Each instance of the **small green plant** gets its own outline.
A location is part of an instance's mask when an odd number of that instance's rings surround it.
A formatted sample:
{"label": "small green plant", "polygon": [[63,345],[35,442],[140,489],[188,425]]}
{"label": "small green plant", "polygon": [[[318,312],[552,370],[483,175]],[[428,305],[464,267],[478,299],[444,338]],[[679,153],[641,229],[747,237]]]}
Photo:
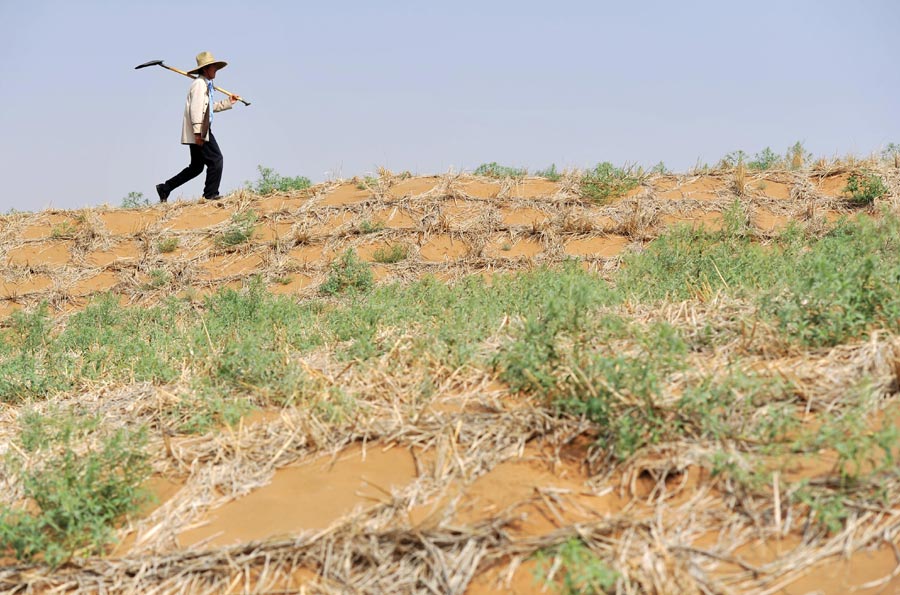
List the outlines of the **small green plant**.
{"label": "small green plant", "polygon": [[765,147],[762,151],[756,153],[753,159],[746,162],[747,167],[752,170],[763,171],[773,169],[782,165],[782,158],[769,147]]}
{"label": "small green plant", "polygon": [[47,415],[25,414],[19,439],[22,448],[8,458],[7,467],[20,477],[25,497],[35,503],[34,509],[0,507],[0,551],[11,551],[17,559],[27,561],[38,557],[55,567],[78,553],[97,554],[112,540],[115,525],[125,516],[136,511],[146,497],[140,486],[150,474],[145,431],[122,429],[112,431],[103,429],[98,418],[73,411],[58,410]]}
{"label": "small green plant", "polygon": [[145,198],[141,192],[129,192],[127,196],[121,200],[121,207],[129,209],[142,208],[150,206],[150,202],[149,199]]}
{"label": "small green plant", "polygon": [[801,169],[804,165],[812,162],[812,153],[806,150],[802,142],[798,141],[787,150],[785,157],[785,162],[789,164],[792,170],[796,170]]}
{"label": "small green plant", "polygon": [[664,162],[661,161],[651,168],[651,173],[655,174],[664,175],[670,173]]}
{"label": "small green plant", "polygon": [[308,178],[301,176],[293,177],[281,176],[271,168],[264,167],[260,164],[258,167],[259,177],[254,183],[249,181],[245,183],[248,189],[258,194],[265,195],[277,192],[285,192],[301,190],[311,187],[311,182]]}
{"label": "small green plant", "polygon": [[837,534],[843,529],[845,521],[849,517],[850,512],[845,504],[845,496],[840,493],[827,492],[820,490],[812,490],[806,487],[802,487],[794,493],[797,500],[808,507],[810,516],[812,520],[831,534]]}
{"label": "small green plant", "polygon": [[385,227],[384,223],[380,221],[371,221],[367,219],[360,222],[357,228],[360,234],[368,234],[375,233],[384,229]]}
{"label": "small green plant", "polygon": [[500,179],[507,178],[522,178],[527,174],[527,170],[523,168],[515,168],[506,166],[502,166],[495,162],[483,163],[476,168],[473,173],[477,176],[483,176]]}
{"label": "small green plant", "polygon": [[356,186],[358,190],[365,190],[376,187],[379,181],[379,178],[372,176],[365,176]]}
{"label": "small green plant", "polygon": [[534,172],[535,176],[544,178],[550,181],[555,182],[561,180],[561,174],[557,170],[555,164],[551,164],[548,168]]}
{"label": "small green plant", "polygon": [[217,247],[224,248],[230,248],[245,243],[251,239],[257,219],[256,214],[252,209],[232,216],[232,225],[222,233],[215,238],[214,242]]}
{"label": "small green plant", "polygon": [[891,142],[882,150],[881,155],[883,159],[893,162],[895,160],[896,156],[900,155],[900,144]]}
{"label": "small green plant", "polygon": [[385,247],[376,249],[373,255],[373,259],[377,262],[387,264],[397,263],[407,258],[408,250],[406,246],[399,244],[395,244],[387,248]]}
{"label": "small green plant", "polygon": [[639,184],[639,176],[631,167],[619,168],[608,162],[598,163],[595,168],[584,173],[581,179],[581,193],[585,198],[601,204],[618,197],[622,196]]}
{"label": "small green plant", "polygon": [[889,190],[879,175],[866,173],[860,174],[854,173],[849,176],[847,184],[843,191],[850,195],[849,202],[855,206],[866,206],[870,205],[877,199],[884,197]]}
{"label": "small green plant", "polygon": [[142,287],[148,290],[153,290],[162,288],[168,285],[171,279],[169,273],[162,269],[154,269],[149,272],[149,279]]}
{"label": "small green plant", "polygon": [[[600,595],[613,589],[619,577],[618,573],[612,569],[587,546],[584,542],[577,538],[573,538],[549,550],[540,550],[535,556],[537,563],[535,574],[536,579],[548,586],[555,585],[560,593],[567,595]],[[555,567],[553,560],[558,560],[558,567],[551,576],[551,570]],[[560,572],[561,576],[557,577],[556,572]]]}
{"label": "small green plant", "polygon": [[64,221],[52,227],[51,232],[51,237],[55,239],[68,239],[74,237],[77,232],[77,228],[71,221]]}
{"label": "small green plant", "polygon": [[747,153],[742,150],[738,150],[727,153],[720,161],[717,167],[727,169],[737,167],[739,163],[746,163],[748,159]]}
{"label": "small green plant", "polygon": [[330,275],[320,288],[320,292],[325,295],[335,295],[349,291],[367,291],[373,286],[373,275],[370,267],[366,262],[359,260],[354,250],[350,248],[344,252],[340,258],[332,263]]}
{"label": "small green plant", "polygon": [[170,237],[160,240],[157,244],[157,250],[161,253],[171,253],[175,251],[179,245],[179,239],[176,237]]}

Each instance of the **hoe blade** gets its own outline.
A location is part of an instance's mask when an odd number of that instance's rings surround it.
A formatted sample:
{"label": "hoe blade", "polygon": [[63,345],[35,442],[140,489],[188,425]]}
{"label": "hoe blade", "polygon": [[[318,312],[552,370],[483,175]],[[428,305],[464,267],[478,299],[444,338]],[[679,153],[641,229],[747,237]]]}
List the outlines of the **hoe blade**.
{"label": "hoe blade", "polygon": [[152,60],[139,65],[135,67],[135,69],[139,69],[144,68],[149,66],[158,65],[162,66],[163,64],[163,60]]}

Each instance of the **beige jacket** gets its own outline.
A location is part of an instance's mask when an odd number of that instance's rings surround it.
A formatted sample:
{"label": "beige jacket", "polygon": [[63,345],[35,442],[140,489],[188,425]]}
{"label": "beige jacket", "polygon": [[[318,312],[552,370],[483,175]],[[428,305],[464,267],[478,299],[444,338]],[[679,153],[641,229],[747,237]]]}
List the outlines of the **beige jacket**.
{"label": "beige jacket", "polygon": [[[194,133],[201,133],[204,141],[208,141],[209,123],[209,105],[210,99],[207,86],[207,79],[201,75],[192,82],[187,97],[184,113],[181,144],[195,144]],[[221,100],[213,103],[213,111],[217,112],[233,108],[230,100]]]}

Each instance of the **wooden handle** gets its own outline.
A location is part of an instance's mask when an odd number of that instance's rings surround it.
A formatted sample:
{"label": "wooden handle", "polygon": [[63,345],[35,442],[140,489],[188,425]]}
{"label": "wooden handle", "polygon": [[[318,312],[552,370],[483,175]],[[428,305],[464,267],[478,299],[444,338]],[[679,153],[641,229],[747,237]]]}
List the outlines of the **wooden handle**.
{"label": "wooden handle", "polygon": [[[231,93],[217,86],[214,86],[214,89],[220,92],[229,96],[234,96],[246,106],[250,106],[250,103],[239,96]],[[160,64],[165,68],[193,79],[197,78],[197,76],[188,73],[179,69],[164,64]]]}

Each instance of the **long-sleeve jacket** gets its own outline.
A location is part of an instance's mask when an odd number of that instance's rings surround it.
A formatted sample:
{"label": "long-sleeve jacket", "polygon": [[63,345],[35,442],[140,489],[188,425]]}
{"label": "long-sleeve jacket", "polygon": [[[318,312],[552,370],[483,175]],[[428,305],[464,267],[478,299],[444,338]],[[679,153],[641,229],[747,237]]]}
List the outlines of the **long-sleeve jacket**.
{"label": "long-sleeve jacket", "polygon": [[[187,96],[184,113],[181,144],[195,144],[194,133],[201,133],[204,142],[208,140],[209,122],[209,111],[210,99],[207,84],[208,80],[202,74],[192,82]],[[227,100],[222,100],[213,103],[213,111],[218,112],[232,108],[232,103]]]}

